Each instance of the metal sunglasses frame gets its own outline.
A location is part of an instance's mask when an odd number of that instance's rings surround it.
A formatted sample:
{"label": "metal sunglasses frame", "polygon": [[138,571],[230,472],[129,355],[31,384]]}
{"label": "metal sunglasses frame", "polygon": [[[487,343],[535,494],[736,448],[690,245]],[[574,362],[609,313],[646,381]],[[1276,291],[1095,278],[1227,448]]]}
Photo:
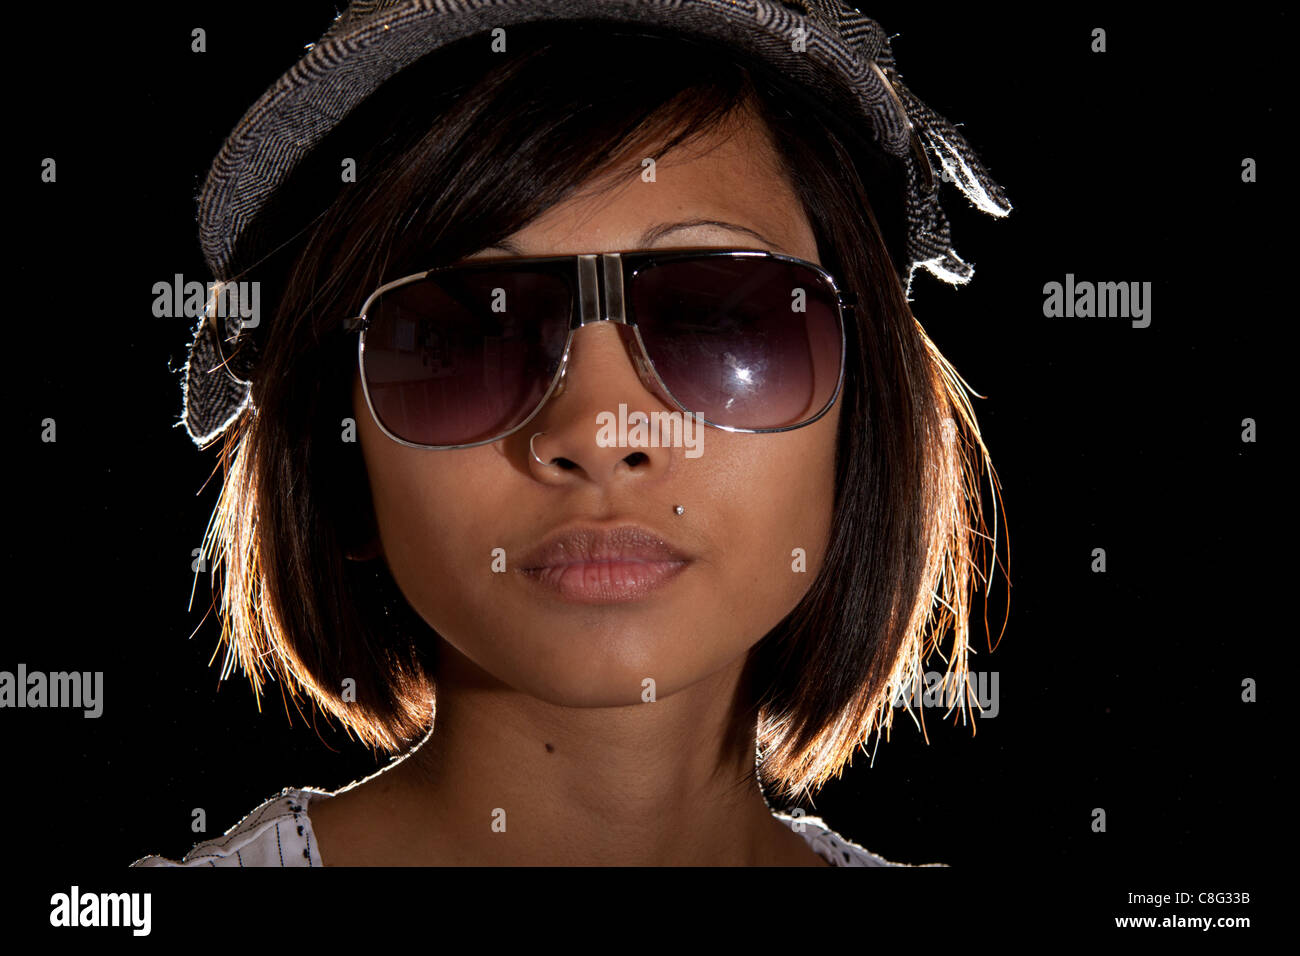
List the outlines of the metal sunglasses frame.
{"label": "metal sunglasses frame", "polygon": [[[704,423],[732,433],[764,434],[794,430],[815,423],[833,407],[842,390],[845,374],[847,324],[857,302],[857,295],[841,290],[835,278],[820,266],[794,256],[757,250],[673,250],[552,256],[498,257],[470,260],[409,275],[381,285],[368,296],[357,316],[344,320],[344,332],[359,332],[358,361],[363,389],[372,418],[387,437],[404,446],[428,450],[449,450],[475,447],[499,441],[525,428],[552,398],[563,392],[574,333],[580,328],[603,321],[630,327],[638,348],[633,360],[642,383],[682,411],[694,414],[675,397],[659,375],[643,341],[634,316],[629,316],[626,301],[627,284],[642,272],[663,263],[712,258],[748,258],[777,260],[807,268],[831,290],[836,304],[841,346],[838,378],[832,396],[816,415],[795,425],[753,429],[718,424],[700,416]],[[548,388],[533,410],[517,425],[488,439],[465,444],[431,445],[410,442],[390,432],[375,412],[365,372],[365,336],[370,324],[368,314],[374,302],[386,292],[439,274],[461,271],[523,266],[546,269],[570,282],[572,312],[561,359]],[[576,272],[576,290],[572,281]]]}

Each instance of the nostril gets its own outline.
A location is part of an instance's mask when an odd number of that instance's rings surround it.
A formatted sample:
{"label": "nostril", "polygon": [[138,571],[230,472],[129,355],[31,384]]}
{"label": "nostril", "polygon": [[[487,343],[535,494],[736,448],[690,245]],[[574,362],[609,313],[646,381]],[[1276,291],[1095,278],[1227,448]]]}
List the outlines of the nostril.
{"label": "nostril", "polygon": [[631,466],[635,466],[639,465],[644,461],[648,461],[648,456],[644,453],[638,451],[626,456],[624,460]]}

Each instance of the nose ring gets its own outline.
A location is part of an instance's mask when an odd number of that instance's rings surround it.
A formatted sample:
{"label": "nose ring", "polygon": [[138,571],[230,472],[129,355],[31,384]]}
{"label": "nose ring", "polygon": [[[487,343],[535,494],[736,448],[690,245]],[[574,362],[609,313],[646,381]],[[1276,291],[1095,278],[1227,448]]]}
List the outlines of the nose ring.
{"label": "nose ring", "polygon": [[548,464],[548,463],[540,459],[537,455],[533,446],[533,443],[538,436],[545,434],[545,432],[537,432],[530,439],[529,445],[530,449],[530,453],[535,461],[544,466]]}

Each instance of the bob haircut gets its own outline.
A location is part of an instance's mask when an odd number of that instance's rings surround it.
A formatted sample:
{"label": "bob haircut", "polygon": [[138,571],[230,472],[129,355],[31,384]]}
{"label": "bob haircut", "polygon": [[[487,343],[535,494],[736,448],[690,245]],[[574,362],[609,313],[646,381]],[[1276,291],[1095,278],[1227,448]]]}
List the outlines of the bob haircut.
{"label": "bob haircut", "polygon": [[[225,481],[205,537],[226,653],[222,679],[239,663],[260,702],[264,677],[278,681],[300,711],[298,690],[372,749],[403,753],[434,723],[437,642],[434,633],[401,596],[382,558],[362,563],[346,556],[375,535],[374,513],[360,443],[347,439],[357,341],[340,327],[382,282],[463,258],[508,236],[628,155],[627,176],[639,175],[641,156],[661,156],[748,107],[760,115],[814,229],[822,264],[860,302],[851,323],[836,456],[832,531],[825,562],[799,605],[750,650],[734,709],[734,733],[757,731],[756,765],[761,788],[784,795],[815,791],[893,718],[894,703],[913,693],[924,663],[950,627],[954,635],[944,683],[967,715],[967,651],[974,556],[982,550],[981,465],[998,485],[962,381],[913,317],[880,228],[903,221],[883,154],[849,150],[831,112],[815,117],[811,102],[762,65],[670,32],[544,24],[511,30],[509,57],[489,53],[478,38],[458,42],[403,70],[344,120],[283,188],[250,234],[277,251],[251,264],[275,304],[269,320],[235,352],[256,357],[250,407],[225,435],[220,458]],[[356,158],[356,183],[340,184],[340,161]],[[356,699],[342,694],[350,677]]]}

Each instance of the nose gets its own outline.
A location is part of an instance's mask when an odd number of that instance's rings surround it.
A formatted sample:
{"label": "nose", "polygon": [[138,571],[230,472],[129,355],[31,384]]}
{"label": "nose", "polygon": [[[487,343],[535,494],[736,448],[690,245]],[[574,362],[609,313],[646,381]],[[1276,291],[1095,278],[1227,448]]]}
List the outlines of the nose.
{"label": "nose", "polygon": [[[563,381],[534,419],[519,433],[524,457],[537,479],[559,484],[585,480],[600,483],[634,475],[638,481],[662,479],[672,470],[674,449],[666,447],[630,447],[617,444],[621,404],[630,426],[640,414],[677,410],[660,395],[629,326],[611,322],[593,322],[574,331]],[[529,449],[530,437],[543,433]]]}

